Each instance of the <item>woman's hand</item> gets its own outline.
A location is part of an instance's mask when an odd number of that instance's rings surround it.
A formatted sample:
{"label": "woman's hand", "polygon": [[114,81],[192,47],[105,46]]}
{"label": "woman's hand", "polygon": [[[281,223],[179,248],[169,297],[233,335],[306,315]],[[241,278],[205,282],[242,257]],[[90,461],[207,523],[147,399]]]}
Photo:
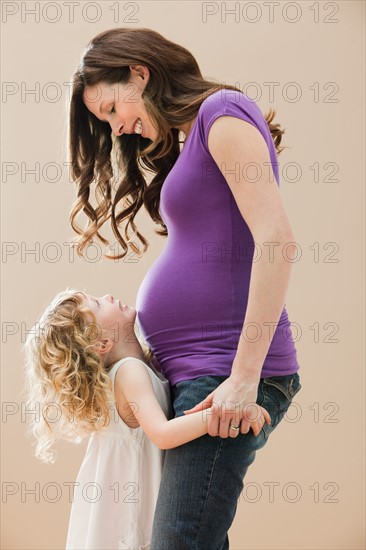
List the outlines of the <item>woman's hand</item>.
{"label": "woman's hand", "polygon": [[[189,414],[202,410],[209,409],[206,413],[208,416],[208,434],[212,436],[219,436],[223,438],[231,437],[234,438],[240,433],[247,434],[252,427],[255,437],[259,434],[265,422],[271,423],[270,413],[256,403],[258,388],[258,381],[253,381],[253,379],[242,379],[239,381],[231,375],[202,401],[190,409],[183,412]],[[229,427],[232,426],[240,426],[240,430],[235,430]]]}

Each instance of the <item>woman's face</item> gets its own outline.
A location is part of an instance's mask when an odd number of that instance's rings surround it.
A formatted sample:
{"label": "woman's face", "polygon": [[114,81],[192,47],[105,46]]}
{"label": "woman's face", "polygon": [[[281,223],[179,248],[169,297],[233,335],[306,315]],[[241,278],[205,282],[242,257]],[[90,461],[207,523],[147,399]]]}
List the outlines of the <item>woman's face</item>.
{"label": "woman's face", "polygon": [[[128,134],[137,133],[152,140],[156,139],[158,133],[149,117],[142,97],[142,93],[147,83],[149,74],[147,69],[137,65],[135,69],[130,67],[130,79],[128,83],[123,84],[119,83],[113,84],[108,84],[103,82],[93,86],[87,86],[84,91],[83,100],[88,110],[92,113],[100,120],[109,123],[115,136],[119,136],[125,133]],[[142,125],[142,129],[136,123],[139,119]]]}

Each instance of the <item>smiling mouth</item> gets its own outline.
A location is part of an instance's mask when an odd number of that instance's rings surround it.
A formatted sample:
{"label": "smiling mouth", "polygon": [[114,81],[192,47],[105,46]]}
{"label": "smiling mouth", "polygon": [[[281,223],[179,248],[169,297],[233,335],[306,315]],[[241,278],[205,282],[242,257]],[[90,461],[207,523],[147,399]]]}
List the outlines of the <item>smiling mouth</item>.
{"label": "smiling mouth", "polygon": [[140,118],[138,118],[135,123],[134,127],[133,128],[133,132],[137,134],[142,134],[142,122]]}

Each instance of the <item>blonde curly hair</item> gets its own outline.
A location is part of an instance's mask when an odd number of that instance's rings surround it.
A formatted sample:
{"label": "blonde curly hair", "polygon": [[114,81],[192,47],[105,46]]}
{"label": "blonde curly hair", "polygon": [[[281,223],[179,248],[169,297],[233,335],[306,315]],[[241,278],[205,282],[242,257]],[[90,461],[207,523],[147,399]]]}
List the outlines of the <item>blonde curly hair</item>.
{"label": "blonde curly hair", "polygon": [[[64,439],[78,444],[83,437],[102,429],[108,425],[110,420],[110,405],[113,400],[111,379],[108,374],[109,369],[105,365],[102,357],[92,348],[100,339],[101,335],[94,313],[86,304],[85,294],[79,290],[68,288],[56,295],[27,335],[23,349],[26,355],[24,388],[27,410],[36,408],[35,414],[31,416],[27,433],[36,437],[35,457],[46,463],[55,463],[57,452],[50,449],[56,439]],[[48,411],[56,407],[58,413],[56,422],[49,418]],[[151,350],[143,351],[146,362],[151,359]]]}

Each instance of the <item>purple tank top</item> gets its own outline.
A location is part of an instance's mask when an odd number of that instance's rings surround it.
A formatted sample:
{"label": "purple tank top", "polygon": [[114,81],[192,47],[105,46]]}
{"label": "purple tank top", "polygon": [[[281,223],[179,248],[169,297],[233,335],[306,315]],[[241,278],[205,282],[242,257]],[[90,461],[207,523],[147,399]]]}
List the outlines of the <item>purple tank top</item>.
{"label": "purple tank top", "polygon": [[[243,326],[248,297],[251,269],[254,256],[254,239],[239,210],[229,186],[209,152],[207,143],[209,130],[214,120],[223,115],[238,117],[254,125],[262,134],[268,146],[274,175],[279,186],[278,164],[275,148],[266,120],[256,103],[243,93],[225,89],[211,94],[201,105],[192,129],[176,162],[166,178],[161,190],[160,213],[168,229],[166,247],[148,271],[138,291],[136,303],[138,325],[144,338],[155,354],[164,375],[172,386],[180,381],[205,376],[229,376]],[[261,377],[290,374],[300,369],[290,327],[290,320],[284,307],[261,371]],[[268,330],[268,339],[273,333],[273,324]]]}

